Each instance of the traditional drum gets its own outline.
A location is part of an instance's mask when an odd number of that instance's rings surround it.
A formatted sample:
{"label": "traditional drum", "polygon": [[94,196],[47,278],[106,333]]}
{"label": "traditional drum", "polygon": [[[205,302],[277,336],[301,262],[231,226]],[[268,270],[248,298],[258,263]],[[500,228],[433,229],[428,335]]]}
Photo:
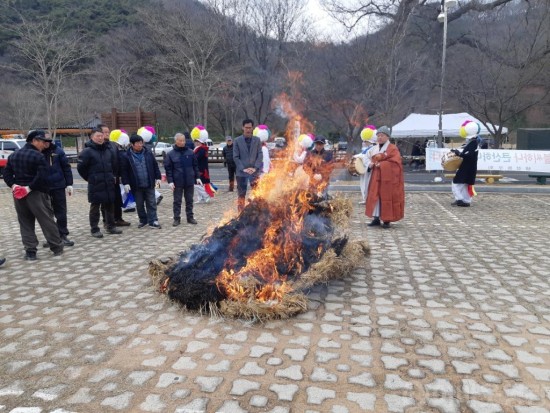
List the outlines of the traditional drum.
{"label": "traditional drum", "polygon": [[365,174],[366,170],[365,166],[364,165],[362,157],[356,156],[358,157],[353,157],[349,162],[347,168],[349,173],[353,176],[357,176]]}
{"label": "traditional drum", "polygon": [[444,170],[453,172],[457,170],[460,166],[462,164],[463,158],[459,156],[452,152],[451,152],[444,154],[441,161],[441,164]]}

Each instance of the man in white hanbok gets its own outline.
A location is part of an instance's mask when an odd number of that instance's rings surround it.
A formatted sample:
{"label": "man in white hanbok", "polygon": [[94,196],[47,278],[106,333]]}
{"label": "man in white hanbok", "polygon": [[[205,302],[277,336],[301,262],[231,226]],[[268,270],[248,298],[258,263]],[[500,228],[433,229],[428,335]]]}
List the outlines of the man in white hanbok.
{"label": "man in white hanbok", "polygon": [[372,172],[368,171],[372,156],[374,155],[373,151],[378,149],[376,136],[373,136],[372,138],[362,143],[362,149],[361,153],[354,156],[361,158],[365,167],[365,173],[359,175],[360,177],[361,200],[359,203],[360,205],[364,205],[366,201],[366,196],[367,196],[371,173]]}

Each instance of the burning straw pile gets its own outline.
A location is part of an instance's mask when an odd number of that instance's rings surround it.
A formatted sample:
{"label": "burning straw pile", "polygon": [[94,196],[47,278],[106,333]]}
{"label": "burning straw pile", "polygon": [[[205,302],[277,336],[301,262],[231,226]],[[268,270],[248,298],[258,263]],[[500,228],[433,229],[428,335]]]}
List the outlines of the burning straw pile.
{"label": "burning straw pile", "polygon": [[345,277],[364,260],[369,253],[369,247],[367,241],[350,241],[349,236],[349,220],[353,206],[349,199],[328,197],[317,184],[314,189],[310,184],[311,180],[300,166],[287,163],[263,176],[251,199],[242,212],[216,228],[200,244],[194,245],[175,259],[165,263],[154,261],[150,263],[149,271],[157,288],[189,309],[207,312],[213,315],[259,320],[284,319],[307,310],[307,299],[304,292],[314,284]]}

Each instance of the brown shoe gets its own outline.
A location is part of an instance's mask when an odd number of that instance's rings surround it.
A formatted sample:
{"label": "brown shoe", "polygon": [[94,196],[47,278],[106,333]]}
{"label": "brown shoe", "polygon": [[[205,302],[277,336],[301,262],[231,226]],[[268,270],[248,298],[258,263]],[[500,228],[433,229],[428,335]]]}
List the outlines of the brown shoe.
{"label": "brown shoe", "polygon": [[130,226],[131,224],[131,223],[126,221],[122,219],[121,220],[117,220],[115,223],[115,226],[119,227],[123,227]]}

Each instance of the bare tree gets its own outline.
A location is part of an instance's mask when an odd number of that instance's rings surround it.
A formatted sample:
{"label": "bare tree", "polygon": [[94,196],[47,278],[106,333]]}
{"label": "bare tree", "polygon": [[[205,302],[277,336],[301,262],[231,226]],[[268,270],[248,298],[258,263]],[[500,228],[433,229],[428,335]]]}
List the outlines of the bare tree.
{"label": "bare tree", "polygon": [[499,147],[503,140],[502,131],[504,126],[511,124],[527,110],[545,100],[550,94],[550,81],[548,77],[550,66],[550,6],[547,2],[539,1],[532,4],[524,3],[516,5],[511,9],[483,16],[483,24],[477,25],[457,43],[450,66],[452,75],[451,86],[461,103],[467,107],[468,111],[481,120],[495,138],[495,144]]}
{"label": "bare tree", "polygon": [[30,89],[11,84],[5,84],[3,91],[2,108],[1,110],[4,116],[6,122],[14,128],[24,131],[29,130],[37,126],[37,123],[40,119],[41,106],[40,97]]}
{"label": "bare tree", "polygon": [[16,57],[15,61],[7,67],[23,75],[36,92],[42,97],[44,104],[49,132],[50,131],[55,139],[58,122],[58,115],[59,99],[62,93],[66,80],[78,74],[82,62],[92,54],[92,49],[86,45],[85,38],[81,33],[65,33],[62,25],[56,25],[52,22],[46,20],[29,22],[22,18],[21,22],[8,28],[17,37],[12,43],[13,51]]}

